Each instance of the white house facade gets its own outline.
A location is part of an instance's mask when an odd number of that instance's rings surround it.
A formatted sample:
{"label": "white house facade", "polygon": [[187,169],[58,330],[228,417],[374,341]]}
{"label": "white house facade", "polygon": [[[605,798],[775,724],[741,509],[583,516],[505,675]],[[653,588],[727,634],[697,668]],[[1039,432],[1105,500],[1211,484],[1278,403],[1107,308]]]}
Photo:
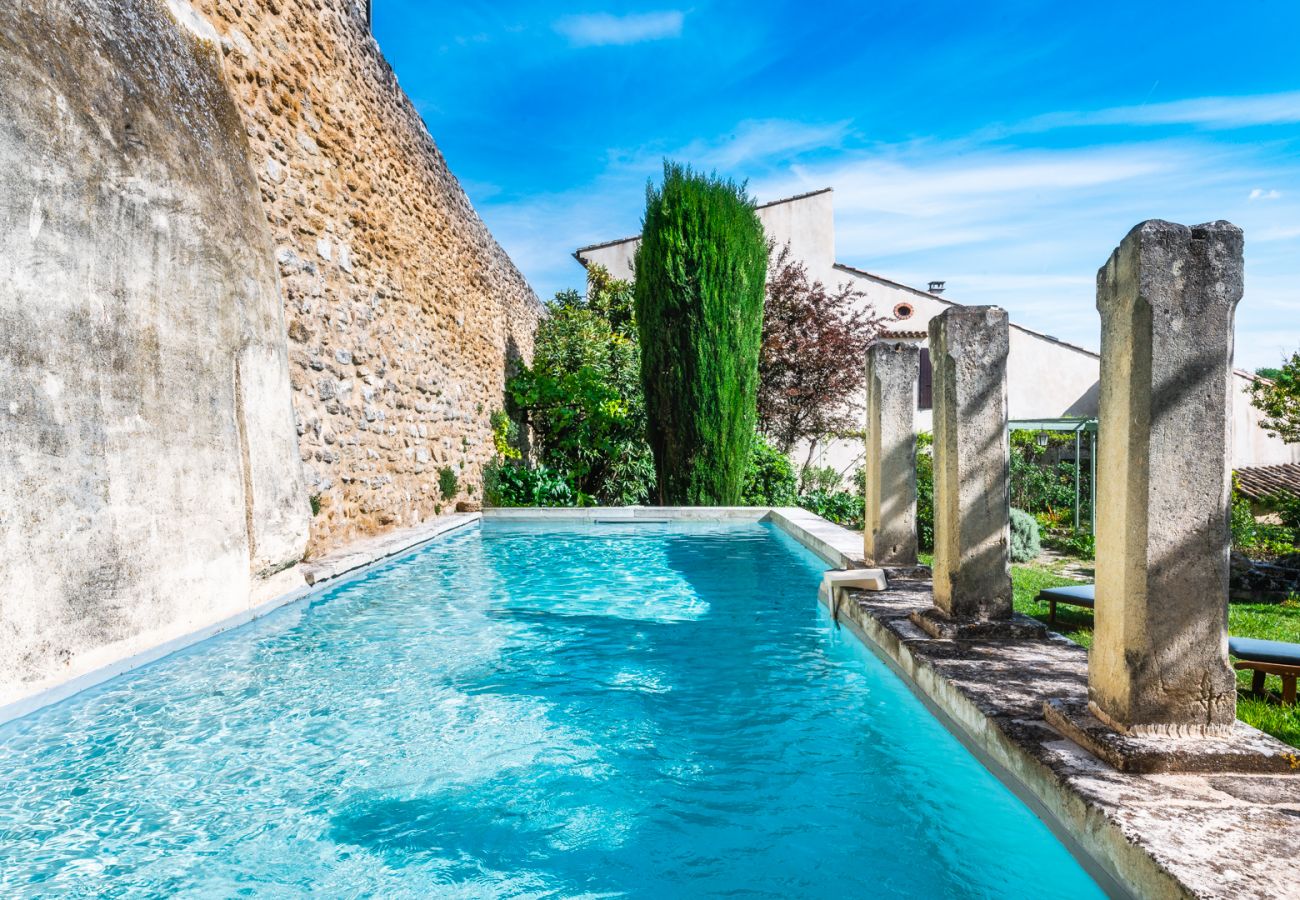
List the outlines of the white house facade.
{"label": "white house facade", "polygon": [[[804,264],[810,276],[832,288],[848,282],[865,295],[865,301],[878,314],[890,320],[884,338],[925,344],[929,320],[956,302],[928,291],[914,288],[836,261],[833,190],[827,189],[763,204],[756,209],[769,239],[777,246],[789,245],[792,255]],[[1011,420],[1037,420],[1097,416],[1099,389],[1099,355],[1092,351],[1011,322],[1008,368],[1008,407]],[[1300,463],[1300,448],[1270,437],[1260,426],[1261,415],[1249,402],[1248,387],[1254,376],[1238,370],[1233,404],[1234,468]],[[581,248],[573,254],[584,266],[601,265],[617,278],[631,279],[639,235]],[[850,438],[829,441],[820,447],[814,462],[848,473],[862,463],[862,441]],[[928,354],[918,398],[920,429],[929,431],[931,424],[927,394]],[[846,364],[860,365],[864,362],[846,360]]]}

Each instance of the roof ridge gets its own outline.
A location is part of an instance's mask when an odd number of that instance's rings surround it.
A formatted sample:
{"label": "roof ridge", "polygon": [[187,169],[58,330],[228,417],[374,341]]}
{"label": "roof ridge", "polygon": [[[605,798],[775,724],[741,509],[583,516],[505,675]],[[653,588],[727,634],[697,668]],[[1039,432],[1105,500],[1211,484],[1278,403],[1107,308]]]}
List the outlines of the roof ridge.
{"label": "roof ridge", "polygon": [[[796,201],[826,193],[833,192],[833,188],[829,186],[811,191],[754,205],[756,210]],[[576,259],[583,253],[595,250],[603,249],[631,241],[640,239],[640,234],[602,242],[577,248],[573,253]]]}
{"label": "roof ridge", "polygon": [[[892,280],[860,268],[837,262],[835,268],[854,273],[941,303],[950,306],[964,306],[965,304]],[[1099,359],[1099,353],[1079,345],[1068,342],[1049,334],[1009,321],[1010,327],[1026,333]]]}

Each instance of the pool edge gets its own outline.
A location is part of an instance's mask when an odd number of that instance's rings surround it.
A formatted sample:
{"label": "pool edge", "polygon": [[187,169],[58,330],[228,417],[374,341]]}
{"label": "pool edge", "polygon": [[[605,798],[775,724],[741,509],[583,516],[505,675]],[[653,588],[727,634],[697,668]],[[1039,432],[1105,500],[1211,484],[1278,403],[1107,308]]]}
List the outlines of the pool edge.
{"label": "pool edge", "polygon": [[[444,517],[432,523],[358,542],[324,558],[301,565],[307,584],[213,623],[0,706],[0,726],[68,699],[105,682],[354,579],[442,537],[487,520],[579,522],[640,520],[770,522],[834,569],[863,566],[861,536],[800,508],[766,507],[496,508]],[[1100,821],[1084,799],[1049,771],[1031,779],[1022,774],[1040,764],[1010,739],[952,683],[914,657],[867,611],[855,604],[843,604],[839,610],[856,638],[893,671],[970,753],[1037,815],[1108,895],[1136,897],[1125,885],[1129,880],[1154,889],[1141,896],[1178,897],[1197,896],[1141,847],[1126,839],[1114,821]],[[1123,875],[1113,864],[1116,855],[1126,859]],[[1106,843],[1098,843],[1098,833],[1105,833]]]}
{"label": "pool edge", "polygon": [[417,526],[358,541],[326,557],[301,563],[293,569],[303,580],[301,586],[282,592],[226,617],[145,648],[130,650],[119,657],[66,680],[48,685],[0,706],[0,726],[33,714],[134,670],[145,666],[223,633],[243,626],[288,605],[305,600],[357,577],[406,553],[419,549],[428,543],[481,521],[480,513],[457,513]]}

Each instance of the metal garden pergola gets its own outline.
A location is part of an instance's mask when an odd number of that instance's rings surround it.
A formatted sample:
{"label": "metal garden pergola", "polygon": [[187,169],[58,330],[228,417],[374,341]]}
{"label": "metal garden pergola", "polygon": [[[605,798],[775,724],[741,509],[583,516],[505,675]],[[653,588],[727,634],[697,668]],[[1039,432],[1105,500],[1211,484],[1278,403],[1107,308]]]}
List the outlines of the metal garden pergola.
{"label": "metal garden pergola", "polygon": [[1099,421],[1095,418],[1057,418],[1055,419],[1013,420],[1008,421],[1009,430],[1022,430],[1038,432],[1059,432],[1073,433],[1075,448],[1075,466],[1073,522],[1076,532],[1080,526],[1081,491],[1080,476],[1080,460],[1083,435],[1088,435],[1090,451],[1090,514],[1089,519],[1090,533],[1095,534],[1096,484],[1096,445]]}

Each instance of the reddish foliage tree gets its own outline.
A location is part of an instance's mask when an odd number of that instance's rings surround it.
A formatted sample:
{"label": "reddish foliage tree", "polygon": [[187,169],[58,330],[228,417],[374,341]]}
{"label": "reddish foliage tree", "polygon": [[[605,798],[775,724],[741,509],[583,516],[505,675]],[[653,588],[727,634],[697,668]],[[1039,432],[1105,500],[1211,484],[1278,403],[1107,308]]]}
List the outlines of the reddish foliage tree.
{"label": "reddish foliage tree", "polygon": [[791,256],[789,245],[783,248],[769,271],[759,371],[758,421],[760,430],[787,455],[803,440],[809,444],[806,466],[811,462],[817,444],[827,437],[861,429],[860,414],[864,400],[866,350],[887,321],[871,310],[864,292],[845,282],[832,292],[819,281],[810,281],[805,265]]}

